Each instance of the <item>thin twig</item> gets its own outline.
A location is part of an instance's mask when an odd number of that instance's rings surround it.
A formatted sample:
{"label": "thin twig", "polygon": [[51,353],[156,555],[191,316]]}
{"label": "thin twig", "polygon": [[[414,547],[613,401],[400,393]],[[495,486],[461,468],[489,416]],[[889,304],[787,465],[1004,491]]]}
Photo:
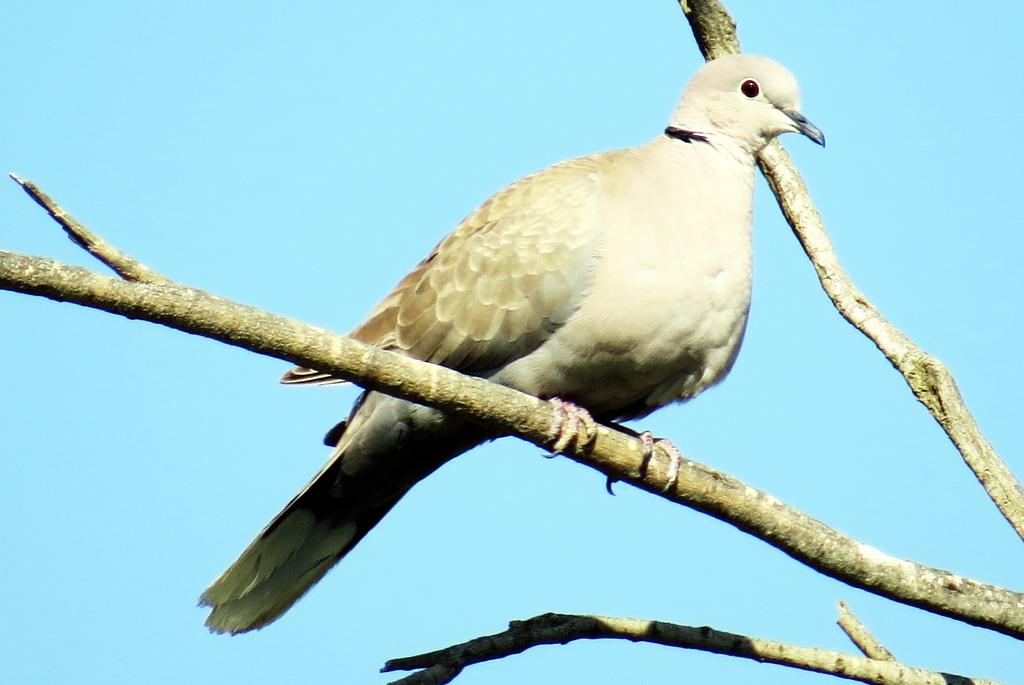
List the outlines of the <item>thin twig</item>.
{"label": "thin twig", "polygon": [[[368,346],[327,331],[173,283],[137,283],[104,276],[47,259],[0,251],[0,288],[78,304],[157,323],[346,378],[366,387],[456,413],[505,433],[515,434],[549,451],[552,447],[552,405],[532,396],[448,369]],[[1024,595],[937,569],[892,557],[850,538],[773,497],[699,463],[686,460],[676,472],[660,451],[646,465],[642,440],[601,425],[590,449],[573,442],[565,455],[608,476],[723,520],[765,541],[820,572],[885,597],[1024,639]]]}
{"label": "thin twig", "polygon": [[884,661],[838,652],[795,645],[720,631],[707,627],[694,627],[656,621],[598,616],[549,614],[521,621],[513,621],[505,632],[477,638],[461,644],[419,655],[389,660],[381,670],[386,673],[401,670],[426,669],[393,682],[404,685],[439,685],[450,682],[467,666],[524,652],[534,646],[566,643],[581,639],[622,639],[704,651],[759,661],[876,684],[925,685],[996,685],[995,681],[979,679],[909,667],[892,661]]}
{"label": "thin twig", "polygon": [[845,602],[841,601],[838,603],[840,616],[837,622],[843,631],[865,656],[872,659],[887,661],[895,661],[893,654],[886,648],[849,609]]}
{"label": "thin twig", "polygon": [[157,283],[162,282],[171,282],[168,278],[126,254],[91,231],[54,201],[34,183],[11,173],[8,175],[62,227],[69,238],[123,278],[131,281]]}
{"label": "thin twig", "polygon": [[[814,267],[822,287],[841,315],[874,343],[892,365],[901,373],[917,399],[927,408],[952,441],[968,466],[1011,526],[1024,540],[1024,488],[985,438],[963,400],[950,370],[938,359],[927,353],[892,324],[857,288],[840,264],[819,213],[811,200],[806,186],[781,144],[774,140],[760,155],[759,165],[788,222]],[[702,53],[709,59],[740,51],[733,20],[718,0],[689,0],[680,3]]]}

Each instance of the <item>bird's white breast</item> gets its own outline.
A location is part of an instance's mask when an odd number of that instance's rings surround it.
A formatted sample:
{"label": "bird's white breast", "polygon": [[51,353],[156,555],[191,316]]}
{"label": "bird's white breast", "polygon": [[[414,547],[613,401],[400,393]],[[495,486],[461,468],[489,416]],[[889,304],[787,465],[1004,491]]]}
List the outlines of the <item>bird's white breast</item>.
{"label": "bird's white breast", "polygon": [[[630,152],[600,182],[593,209],[597,252],[587,290],[576,312],[556,334],[533,353],[509,365],[502,373],[502,381],[538,395],[569,397],[599,414],[613,415],[630,405],[629,414],[644,413],[665,403],[691,397],[721,378],[730,368],[743,335],[750,299],[751,277],[751,223],[753,164],[741,165],[709,145],[662,139]],[[692,183],[693,173],[702,174],[702,183]]]}

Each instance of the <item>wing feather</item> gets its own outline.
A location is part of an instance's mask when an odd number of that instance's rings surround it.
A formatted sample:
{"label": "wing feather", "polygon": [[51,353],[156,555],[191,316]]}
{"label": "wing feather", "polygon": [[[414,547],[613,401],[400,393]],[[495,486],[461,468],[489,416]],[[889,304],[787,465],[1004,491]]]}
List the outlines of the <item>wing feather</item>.
{"label": "wing feather", "polygon": [[[591,200],[601,179],[600,170],[617,151],[563,162],[509,185],[469,215],[373,309],[365,321],[351,333],[353,339],[465,371],[485,371],[532,352],[571,316],[587,286],[599,238]],[[286,378],[310,378],[312,382],[332,382],[329,376],[308,370],[288,372]]]}

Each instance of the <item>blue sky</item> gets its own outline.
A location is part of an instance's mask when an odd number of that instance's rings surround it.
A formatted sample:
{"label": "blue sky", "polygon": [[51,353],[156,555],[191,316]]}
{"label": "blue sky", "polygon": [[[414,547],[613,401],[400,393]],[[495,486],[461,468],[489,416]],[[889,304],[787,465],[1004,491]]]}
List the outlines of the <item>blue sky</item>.
{"label": "blue sky", "polygon": [[[837,601],[844,598],[898,657],[910,665],[1023,682],[1024,649],[1012,639],[891,603],[831,581],[727,525],[622,486],[609,498],[601,475],[511,439],[476,450],[424,482],[336,569],[280,622],[258,633],[232,638],[207,634],[194,600],[327,457],[321,434],[346,412],[355,389],[293,389],[275,385],[284,363],[144,323],[0,292],[3,358],[0,573],[5,589],[0,661],[10,683],[173,683],[386,682],[376,671],[385,660],[503,629],[508,620],[553,610],[655,618],[850,651],[834,623]],[[136,257],[186,284],[341,331],[349,329],[461,217],[503,184],[566,157],[641,143],[658,133],[700,57],[675,2],[309,2],[294,10],[270,2],[43,2],[4,7],[0,167],[36,181],[88,225]],[[925,2],[729,1],[746,50],[782,60],[801,80],[806,114],[829,136],[825,151],[795,136],[787,139],[853,279],[893,322],[951,366],[979,423],[1013,469],[1024,474],[1019,396],[1024,380],[1019,270],[1021,252],[1021,4],[1006,1],[954,13]],[[675,441],[688,456],[722,469],[883,551],[1005,586],[1024,587],[1024,550],[931,419],[873,347],[834,313],[763,183],[758,187],[754,306],[745,346],[730,379],[690,404],[662,410],[639,425]],[[641,644],[594,643],[542,649],[465,672],[457,682],[825,682],[819,675]],[[0,185],[0,247],[96,267],[10,182]]]}

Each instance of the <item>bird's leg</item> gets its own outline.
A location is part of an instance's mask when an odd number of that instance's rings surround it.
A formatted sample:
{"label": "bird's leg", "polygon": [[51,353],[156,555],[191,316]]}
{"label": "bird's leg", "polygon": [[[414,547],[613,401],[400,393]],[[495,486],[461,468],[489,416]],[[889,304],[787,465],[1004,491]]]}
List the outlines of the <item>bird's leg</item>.
{"label": "bird's leg", "polygon": [[[587,410],[573,403],[556,397],[549,400],[553,407],[553,417],[549,435],[552,442],[552,455],[563,454],[572,444],[578,449],[587,449],[596,439],[596,423]],[[661,491],[666,493],[675,487],[683,460],[683,456],[677,447],[669,440],[656,438],[648,431],[637,433],[620,425],[621,429],[634,433],[642,442],[642,457],[639,472],[641,480],[646,479],[651,459],[659,446],[668,459],[667,480]],[[607,491],[614,496],[612,485],[616,480],[609,476],[606,485]]]}
{"label": "bird's leg", "polygon": [[592,445],[597,436],[596,423],[587,410],[570,402],[557,398],[553,398],[549,401],[553,407],[553,417],[550,433],[552,444],[552,453],[557,454],[563,454],[570,445],[574,445],[578,449],[585,449]]}

